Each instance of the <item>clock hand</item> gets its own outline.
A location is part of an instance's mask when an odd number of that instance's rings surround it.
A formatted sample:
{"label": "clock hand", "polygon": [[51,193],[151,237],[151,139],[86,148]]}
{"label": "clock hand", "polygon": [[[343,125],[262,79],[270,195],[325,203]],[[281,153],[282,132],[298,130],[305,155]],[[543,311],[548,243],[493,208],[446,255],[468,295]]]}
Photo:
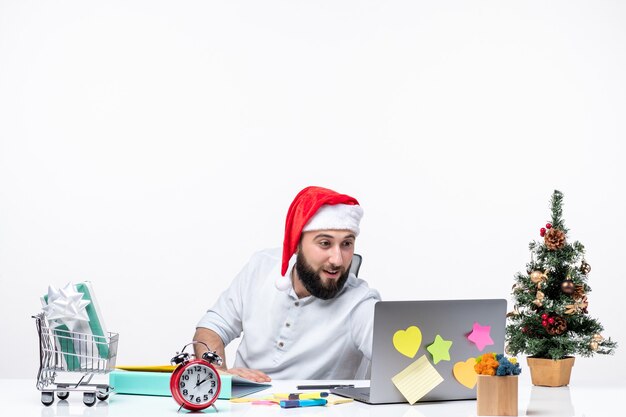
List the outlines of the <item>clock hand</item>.
{"label": "clock hand", "polygon": [[195,387],[197,387],[204,383],[205,382],[209,379],[208,375],[206,378],[201,381],[198,382]]}

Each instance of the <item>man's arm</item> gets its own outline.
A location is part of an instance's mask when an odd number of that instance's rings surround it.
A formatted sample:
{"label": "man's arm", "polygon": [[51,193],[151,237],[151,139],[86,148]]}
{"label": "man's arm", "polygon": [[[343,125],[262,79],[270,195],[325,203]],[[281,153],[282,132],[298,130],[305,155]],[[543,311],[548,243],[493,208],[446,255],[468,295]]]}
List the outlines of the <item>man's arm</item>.
{"label": "man's arm", "polygon": [[[219,370],[227,371],[231,374],[237,375],[256,382],[267,382],[272,381],[270,377],[261,371],[245,368],[232,368],[227,370],[224,344],[220,336],[212,330],[201,327],[197,327],[193,340],[205,343],[211,350],[216,352],[222,359],[222,366],[218,367]],[[200,358],[205,351],[206,353],[206,347],[200,344],[194,344],[195,357]]]}
{"label": "man's arm", "polygon": [[[216,352],[222,359],[222,365],[218,368],[225,371],[226,369],[225,346],[222,340],[217,333],[206,328],[198,327],[192,340],[205,343],[208,346],[210,350]],[[194,344],[195,357],[201,358],[203,353],[207,351],[206,347],[201,344]]]}

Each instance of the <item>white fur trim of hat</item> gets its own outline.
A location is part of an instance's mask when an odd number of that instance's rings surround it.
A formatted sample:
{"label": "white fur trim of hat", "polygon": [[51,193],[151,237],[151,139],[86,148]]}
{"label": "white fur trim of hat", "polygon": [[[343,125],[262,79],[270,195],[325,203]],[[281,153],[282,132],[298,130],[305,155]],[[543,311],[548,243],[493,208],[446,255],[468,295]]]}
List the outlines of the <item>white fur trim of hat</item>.
{"label": "white fur trim of hat", "polygon": [[358,237],[360,230],[359,226],[363,213],[363,209],[358,205],[337,204],[335,205],[323,205],[315,214],[304,227],[302,231],[329,230],[347,230],[352,231]]}

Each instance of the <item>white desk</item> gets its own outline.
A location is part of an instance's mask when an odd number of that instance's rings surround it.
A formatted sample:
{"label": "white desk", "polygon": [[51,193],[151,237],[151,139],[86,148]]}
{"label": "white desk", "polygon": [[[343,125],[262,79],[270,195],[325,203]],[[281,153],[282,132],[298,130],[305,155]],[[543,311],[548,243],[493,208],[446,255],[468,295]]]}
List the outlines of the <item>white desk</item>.
{"label": "white desk", "polygon": [[[118,395],[112,395],[108,401],[98,403],[91,408],[83,405],[81,393],[72,393],[67,401],[56,400],[51,407],[44,407],[40,401],[40,392],[36,390],[34,379],[0,379],[0,417],[105,416],[117,417],[140,416],[144,417],[175,416],[178,407],[170,397],[157,397]],[[612,387],[575,386],[559,388],[532,387],[520,379],[518,407],[519,415],[544,416],[572,416],[599,417],[624,415],[623,404],[626,399],[626,386]],[[407,404],[381,405],[372,406],[357,402],[326,407],[310,407],[295,409],[282,409],[277,406],[269,406],[231,403],[225,400],[218,400],[216,405],[220,415],[225,416],[231,415],[257,417],[290,416],[309,416],[332,417],[354,416],[361,417],[427,417],[476,416],[476,401],[456,401],[432,403],[419,403],[413,406]],[[294,391],[297,384],[328,383],[330,381],[273,381],[271,388],[252,395],[261,396],[273,393]],[[354,383],[360,386],[367,385],[368,381],[340,381],[344,383]],[[204,412],[211,415],[215,410],[209,409]]]}

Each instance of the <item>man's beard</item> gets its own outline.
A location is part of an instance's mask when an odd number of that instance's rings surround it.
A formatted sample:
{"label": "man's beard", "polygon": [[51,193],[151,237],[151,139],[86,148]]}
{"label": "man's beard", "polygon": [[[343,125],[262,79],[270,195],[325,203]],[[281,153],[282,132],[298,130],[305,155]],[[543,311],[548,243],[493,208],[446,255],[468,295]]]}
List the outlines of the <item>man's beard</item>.
{"label": "man's beard", "polygon": [[307,261],[302,253],[298,253],[295,266],[298,276],[306,290],[312,295],[321,299],[327,300],[335,297],[342,289],[349,276],[350,268],[346,269],[338,279],[329,279],[325,285],[320,277],[321,267],[319,271],[315,271]]}

